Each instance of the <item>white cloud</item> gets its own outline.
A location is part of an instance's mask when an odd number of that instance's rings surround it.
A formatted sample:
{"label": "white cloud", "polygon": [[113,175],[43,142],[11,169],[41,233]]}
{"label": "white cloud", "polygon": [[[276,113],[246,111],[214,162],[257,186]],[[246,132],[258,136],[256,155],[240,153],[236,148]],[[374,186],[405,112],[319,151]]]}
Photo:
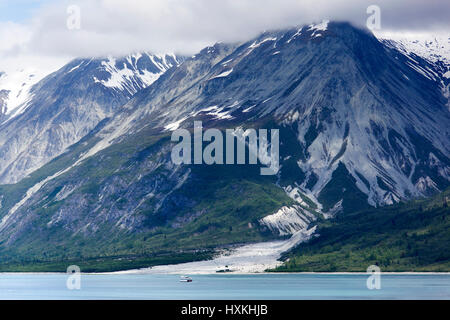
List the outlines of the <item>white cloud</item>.
{"label": "white cloud", "polygon": [[[0,54],[35,54],[43,56],[100,56],[109,54],[118,55],[136,51],[166,52],[170,51],[185,54],[191,54],[216,41],[239,41],[247,39],[264,30],[308,23],[324,19],[337,20],[347,20],[357,24],[364,24],[367,18],[366,9],[374,1],[356,0],[339,1],[319,0],[151,0],[74,0],[69,2],[63,1],[52,3],[38,10],[28,25],[9,24],[0,26]],[[399,1],[379,0],[377,4],[381,7],[382,28],[441,28],[449,29],[447,18],[450,6],[449,1],[428,0],[403,0]],[[68,5],[78,5],[81,10],[81,30],[69,30],[66,26]]]}
{"label": "white cloud", "polygon": [[25,45],[29,42],[32,35],[32,32],[30,28],[24,25],[19,24],[12,22],[7,22],[1,23],[0,21],[0,52],[4,53],[8,52],[12,54],[15,52],[21,51]]}

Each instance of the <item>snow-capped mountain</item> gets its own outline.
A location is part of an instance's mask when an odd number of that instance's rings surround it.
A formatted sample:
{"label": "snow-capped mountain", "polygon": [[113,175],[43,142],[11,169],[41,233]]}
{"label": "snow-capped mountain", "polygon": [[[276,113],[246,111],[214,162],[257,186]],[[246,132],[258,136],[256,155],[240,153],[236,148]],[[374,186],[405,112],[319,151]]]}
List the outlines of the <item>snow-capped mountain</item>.
{"label": "snow-capped mountain", "polygon": [[[146,53],[142,54],[138,53],[129,56],[119,61],[113,57],[109,57],[108,60],[101,62],[101,67],[110,75],[105,79],[99,79],[96,77],[93,78],[96,83],[100,83],[104,86],[120,92],[124,91],[130,93],[128,94],[133,95],[140,90],[150,85],[155,81],[165,72],[172,67],[177,66],[180,62],[174,54],[162,55],[154,55]],[[83,63],[82,61],[80,64],[74,67],[71,71],[78,69]]]}
{"label": "snow-capped mountain", "polygon": [[0,124],[8,117],[10,118],[21,113],[31,97],[30,92],[33,86],[50,74],[57,71],[70,61],[71,59],[67,57],[45,57],[23,54],[17,55],[2,55],[0,62]]}
{"label": "snow-capped mountain", "polygon": [[[295,181],[295,187],[317,201],[327,211],[340,204],[344,207],[354,201],[344,199],[349,187],[342,187],[342,194],[328,200],[330,192],[339,179],[334,175],[343,174],[368,203],[375,206],[392,203],[415,196],[422,196],[440,190],[449,184],[449,113],[445,106],[446,101],[440,90],[441,78],[433,75],[435,66],[422,59],[413,64],[410,56],[403,54],[395,48],[381,44],[375,37],[346,25],[333,24],[331,29],[324,23],[286,31],[269,32],[236,48],[221,44],[206,49],[176,70],[177,83],[167,78],[146,90],[129,104],[137,110],[125,120],[117,117],[107,127],[114,128],[113,134],[116,138],[131,128],[124,128],[127,122],[133,123],[133,130],[137,130],[135,122],[151,109],[153,126],[173,129],[199,115],[211,116],[216,121],[232,120],[246,123],[272,116],[279,124],[288,128],[297,136],[298,146],[291,145],[286,157],[293,162],[292,151],[303,150],[294,162],[298,164],[297,172],[305,178]],[[206,70],[202,64],[199,72],[190,65],[197,67],[199,58],[209,56],[211,68]],[[192,72],[185,84],[177,75],[185,74],[187,69]],[[162,111],[156,106],[171,101],[171,107]]]}
{"label": "snow-capped mountain", "polygon": [[[442,90],[444,95],[449,101],[447,105],[450,111],[450,39],[449,35],[424,33],[397,33],[387,32],[385,33],[377,33],[376,36],[385,44],[400,51],[410,58],[409,64],[426,76],[435,80],[440,81]],[[428,66],[424,66],[420,61],[416,61],[418,56],[428,62]]]}
{"label": "snow-capped mountain", "polygon": [[69,146],[76,142],[89,132],[102,120],[112,115],[118,107],[124,104],[138,91],[148,86],[169,69],[179,64],[178,58],[172,54],[166,55],[154,55],[143,53],[120,58],[92,59],[76,59],[37,83],[34,78],[43,78],[42,72],[37,76],[33,73],[22,71],[11,76],[4,74],[0,79],[0,88],[4,88],[0,93],[2,115],[0,123],[0,183],[14,183],[60,154]]}
{"label": "snow-capped mountain", "polygon": [[[40,244],[45,244],[50,234],[64,247],[68,236],[80,246],[88,238],[91,250],[98,245],[112,255],[120,252],[187,249],[258,240],[305,230],[320,214],[328,218],[341,211],[350,212],[434,193],[450,186],[450,114],[442,85],[442,78],[436,71],[440,64],[405,52],[378,39],[367,31],[355,28],[348,23],[324,22],[318,24],[267,32],[242,44],[219,44],[209,47],[163,74],[151,85],[139,91],[128,101],[134,90],[109,76],[104,67],[112,61],[84,62],[76,61],[62,70],[59,87],[41,98],[58,100],[69,95],[71,101],[78,101],[77,93],[65,94],[66,89],[74,90],[72,73],[84,77],[82,94],[90,93],[89,107],[105,112],[105,120],[78,143],[13,187],[0,188],[1,203],[0,240],[9,245],[26,243],[27,234],[39,234]],[[280,130],[280,172],[275,177],[262,177],[254,166],[237,166],[175,165],[170,161],[170,131],[179,128],[192,128],[194,120],[202,120],[205,128],[276,128]],[[29,106],[22,116],[34,116]],[[105,108],[113,102],[115,112]],[[43,81],[38,88],[44,90],[47,82]],[[115,61],[116,67],[126,63]],[[38,109],[34,115],[43,115]],[[123,239],[129,241],[121,247]]]}
{"label": "snow-capped mountain", "polygon": [[375,33],[376,37],[388,44],[392,44],[407,55],[414,54],[435,63],[439,63],[440,62],[449,65],[450,63],[450,39],[448,35],[427,33],[410,33],[380,32]]}
{"label": "snow-capped mountain", "polygon": [[3,71],[0,72],[0,122],[6,118],[22,112],[21,108],[29,101],[30,95],[29,97],[30,90],[33,86],[51,72],[46,69],[30,68],[21,68],[7,72]]}

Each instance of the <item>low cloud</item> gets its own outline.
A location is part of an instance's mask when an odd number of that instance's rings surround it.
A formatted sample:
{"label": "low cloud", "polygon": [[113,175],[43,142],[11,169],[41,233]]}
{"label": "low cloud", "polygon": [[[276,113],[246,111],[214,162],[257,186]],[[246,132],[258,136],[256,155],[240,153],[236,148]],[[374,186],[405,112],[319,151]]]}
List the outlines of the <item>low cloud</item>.
{"label": "low cloud", "polygon": [[[134,51],[173,52],[184,54],[192,54],[204,47],[217,41],[232,42],[245,40],[256,35],[264,30],[280,28],[320,21],[323,19],[349,21],[357,25],[364,25],[368,16],[366,10],[369,5],[378,5],[381,10],[381,27],[385,30],[436,31],[449,33],[450,27],[448,16],[450,9],[450,2],[445,0],[406,0],[392,1],[388,0],[374,1],[351,0],[345,1],[311,0],[161,0],[74,0],[69,2],[61,1],[49,4],[37,10],[32,20],[25,24],[6,23],[0,24],[0,55],[36,54],[46,56],[60,56],[83,57],[126,54]],[[70,5],[76,5],[80,10],[80,29],[68,30],[67,19],[74,16],[66,11]]]}

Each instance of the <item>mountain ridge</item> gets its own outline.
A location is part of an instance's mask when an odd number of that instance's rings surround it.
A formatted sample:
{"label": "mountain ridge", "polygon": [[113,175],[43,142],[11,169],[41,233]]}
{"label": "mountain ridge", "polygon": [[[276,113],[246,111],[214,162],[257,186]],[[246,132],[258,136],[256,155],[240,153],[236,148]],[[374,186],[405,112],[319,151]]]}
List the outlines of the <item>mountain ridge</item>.
{"label": "mountain ridge", "polygon": [[[6,245],[39,256],[39,251],[50,237],[55,245],[47,254],[53,259],[60,258],[69,233],[77,240],[66,257],[95,257],[102,249],[106,255],[145,252],[186,250],[196,248],[206,241],[211,247],[268,239],[306,229],[315,219],[354,212],[372,205],[384,205],[437,192],[449,185],[449,134],[446,124],[450,118],[439,80],[430,78],[410,65],[410,59],[399,51],[380,43],[373,35],[344,23],[322,23],[288,30],[267,32],[242,44],[216,44],[169,70],[150,86],[140,91],[115,114],[68,151],[16,185],[0,186],[2,201],[0,230],[0,247]],[[193,119],[202,120],[205,128],[278,128],[282,137],[280,149],[281,170],[278,176],[261,178],[253,166],[176,166],[170,162],[170,130],[181,128],[192,129]],[[27,233],[39,235],[29,246]],[[422,68],[433,68],[427,61],[418,61]],[[87,238],[92,245],[82,246]],[[114,242],[107,236],[115,233]]]}
{"label": "mountain ridge", "polygon": [[171,67],[179,63],[175,55],[159,56],[144,54],[136,54],[117,60],[111,57],[104,59],[75,59],[57,71],[47,76],[30,88],[30,98],[14,111],[5,117],[0,125],[0,182],[5,183],[14,183],[60,154],[69,146],[76,142],[88,133],[102,120],[109,117],[138,91],[154,82],[157,78]]}

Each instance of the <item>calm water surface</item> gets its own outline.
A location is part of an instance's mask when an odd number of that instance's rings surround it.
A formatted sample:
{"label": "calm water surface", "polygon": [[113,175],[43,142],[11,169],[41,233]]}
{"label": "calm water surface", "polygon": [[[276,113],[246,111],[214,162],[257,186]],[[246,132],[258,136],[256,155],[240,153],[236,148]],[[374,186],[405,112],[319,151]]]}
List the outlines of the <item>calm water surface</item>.
{"label": "calm water surface", "polygon": [[67,290],[66,283],[68,276],[64,274],[0,274],[0,299],[442,299],[450,299],[450,275],[381,275],[381,290],[368,290],[366,286],[367,275],[357,274],[353,275],[333,274],[271,274],[249,275],[194,275],[192,283],[180,283],[177,275],[81,275],[81,290]]}

